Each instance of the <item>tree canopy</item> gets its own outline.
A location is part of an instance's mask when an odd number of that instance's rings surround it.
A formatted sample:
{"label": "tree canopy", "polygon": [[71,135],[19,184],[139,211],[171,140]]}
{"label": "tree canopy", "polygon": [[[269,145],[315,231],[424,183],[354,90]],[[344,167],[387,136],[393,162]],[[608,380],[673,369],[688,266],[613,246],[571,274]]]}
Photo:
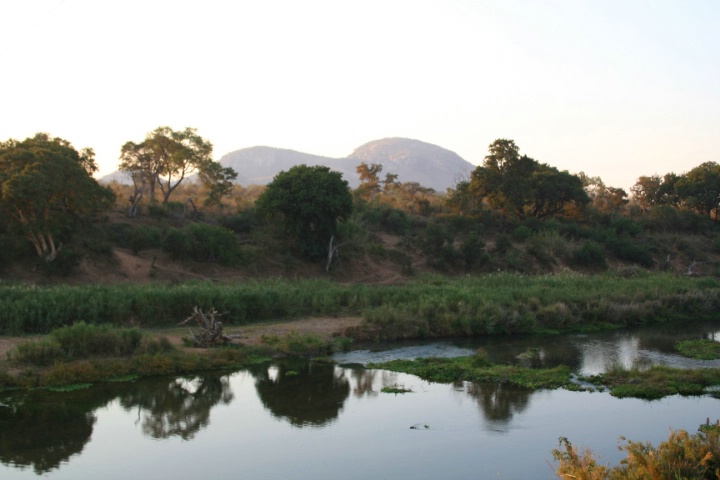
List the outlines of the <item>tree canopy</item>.
{"label": "tree canopy", "polygon": [[512,214],[520,218],[528,216],[543,218],[560,213],[568,203],[573,203],[583,206],[590,201],[583,188],[582,181],[576,176],[539,162],[525,155],[520,156],[519,149],[513,140],[498,139],[491,144],[483,165],[478,167],[472,172],[471,179],[467,188],[470,194],[489,203],[491,207],[496,208],[507,214]]}
{"label": "tree canopy", "polygon": [[91,174],[97,170],[92,149],[83,149],[80,153],[65,139],[53,138],[43,133],[39,133],[21,142],[12,139],[0,144],[0,210],[11,220],[11,224],[33,244],[38,255],[50,262],[57,257],[56,237],[70,231],[76,221],[108,209],[113,205],[115,196],[112,191],[99,185]]}
{"label": "tree canopy", "polygon": [[268,218],[279,220],[302,253],[311,258],[319,258],[326,254],[326,247],[331,237],[336,233],[337,221],[350,215],[353,207],[351,193],[347,183],[338,172],[331,171],[328,167],[300,165],[279,173],[267,187],[256,203],[258,210]]}
{"label": "tree canopy", "polygon": [[126,142],[121,149],[120,162],[120,170],[130,173],[137,189],[133,199],[141,197],[146,187],[149,189],[149,197],[154,201],[156,187],[160,188],[163,196],[163,203],[167,203],[174,190],[191,174],[205,172],[205,180],[218,183],[216,189],[211,188],[211,202],[216,201],[227,191],[226,184],[234,178],[232,168],[218,169],[212,159],[213,145],[197,134],[195,128],[187,128],[181,131],[175,131],[164,125],[147,134],[145,139],[142,143]]}

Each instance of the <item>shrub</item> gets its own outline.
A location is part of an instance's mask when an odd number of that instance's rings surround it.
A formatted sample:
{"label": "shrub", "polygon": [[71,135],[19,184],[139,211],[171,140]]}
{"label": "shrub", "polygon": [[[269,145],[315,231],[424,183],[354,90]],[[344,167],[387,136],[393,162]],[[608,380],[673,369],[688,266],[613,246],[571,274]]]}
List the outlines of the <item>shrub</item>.
{"label": "shrub", "polygon": [[469,270],[488,262],[489,257],[485,250],[485,243],[476,232],[471,232],[462,244],[460,248],[460,255],[464,262],[467,270]]}
{"label": "shrub", "polygon": [[71,246],[65,245],[57,251],[57,255],[53,261],[48,262],[41,259],[38,260],[39,267],[49,276],[58,276],[67,277],[74,273],[76,269],[79,265],[82,259],[82,255],[77,250]]}
{"label": "shrub", "polygon": [[616,235],[627,235],[633,237],[637,236],[643,233],[643,229],[641,225],[634,221],[626,218],[619,218],[612,223],[611,228],[615,231]]}
{"label": "shrub", "polygon": [[127,232],[127,245],[132,251],[135,254],[142,250],[161,247],[162,243],[162,231],[159,227],[139,225]]}
{"label": "shrub", "polygon": [[503,254],[512,248],[512,243],[510,239],[507,235],[501,234],[496,237],[495,245],[493,251],[494,253]]}
{"label": "shrub", "polygon": [[[9,357],[13,361],[19,363],[44,366],[63,360],[71,360],[84,359],[93,356],[128,356],[133,354],[143,342],[143,334],[138,328],[115,328],[109,325],[94,325],[83,322],[77,322],[70,326],[62,327],[51,332],[47,338],[39,341],[31,341],[20,343]],[[161,351],[166,345],[161,345],[154,350]],[[153,341],[145,340],[146,344]]]}
{"label": "shrub", "polygon": [[240,211],[236,214],[224,217],[220,220],[220,224],[224,227],[236,233],[249,233],[260,224],[260,219],[255,208],[251,208]]}
{"label": "shrub", "polygon": [[513,240],[517,242],[522,242],[526,240],[531,237],[535,233],[532,229],[524,225],[522,225],[514,229],[512,236]]}
{"label": "shrub", "polygon": [[223,227],[205,224],[193,224],[182,229],[171,229],[163,243],[163,250],[175,258],[182,259],[188,258],[193,260],[217,262],[226,265],[235,265],[241,260],[241,250],[234,233]]}
{"label": "shrub", "polygon": [[604,242],[609,251],[619,259],[625,261],[634,263],[644,267],[651,267],[654,265],[654,261],[650,252],[647,247],[634,242],[626,238],[616,238],[608,238],[606,242]]}
{"label": "shrub", "polygon": [[605,255],[605,251],[602,246],[594,242],[590,241],[584,243],[581,247],[572,252],[571,261],[576,266],[592,268],[605,269],[607,268],[607,263]]}
{"label": "shrub", "polygon": [[677,478],[698,479],[717,479],[720,474],[720,429],[714,425],[702,425],[698,433],[691,435],[682,430],[672,431],[668,439],[655,448],[650,443],[628,441],[621,449],[627,453],[627,458],[621,461],[621,465],[612,468],[599,464],[589,449],[580,454],[567,438],[561,437],[559,441],[562,449],[553,450],[553,457],[560,463],[556,473],[563,478],[581,478],[593,480],[622,478],[673,479]]}

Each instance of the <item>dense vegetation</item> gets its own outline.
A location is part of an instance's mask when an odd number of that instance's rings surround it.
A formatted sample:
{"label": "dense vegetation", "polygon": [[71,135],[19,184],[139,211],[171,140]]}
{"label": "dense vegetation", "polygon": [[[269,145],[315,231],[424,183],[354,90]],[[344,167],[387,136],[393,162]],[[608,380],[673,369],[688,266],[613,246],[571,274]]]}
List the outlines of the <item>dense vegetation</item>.
{"label": "dense vegetation", "polygon": [[225,323],[239,325],[266,320],[309,316],[362,315],[365,321],[362,330],[352,333],[359,337],[383,339],[522,333],[544,330],[571,331],[687,320],[713,318],[720,306],[720,289],[717,280],[688,278],[669,275],[648,275],[626,278],[610,274],[591,276],[568,275],[552,276],[529,276],[502,273],[478,277],[450,278],[435,276],[422,277],[407,284],[394,286],[344,285],[327,280],[256,280],[237,284],[187,283],[182,284],[53,286],[39,288],[25,285],[0,285],[0,298],[4,319],[0,327],[0,334],[41,333],[79,321],[120,325],[161,326],[175,325],[189,314],[195,306],[207,310],[214,308],[224,314]]}
{"label": "dense vegetation", "polygon": [[682,430],[671,432],[668,439],[656,447],[644,442],[628,441],[620,448],[628,454],[619,466],[611,467],[601,464],[591,451],[579,452],[567,438],[560,438],[560,449],[553,450],[553,455],[559,465],[556,471],[560,478],[578,478],[590,480],[621,479],[646,479],[653,480],[676,479],[720,479],[720,424],[713,425],[709,423],[701,426],[696,434],[690,434]]}

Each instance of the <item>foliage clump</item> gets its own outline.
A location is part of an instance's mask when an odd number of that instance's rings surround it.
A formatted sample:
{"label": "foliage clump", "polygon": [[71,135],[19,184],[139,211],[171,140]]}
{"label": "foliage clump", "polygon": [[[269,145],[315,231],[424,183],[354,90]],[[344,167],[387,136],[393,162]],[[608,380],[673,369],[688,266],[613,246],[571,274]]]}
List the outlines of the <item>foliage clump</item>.
{"label": "foliage clump", "polygon": [[708,339],[701,339],[697,340],[690,340],[679,342],[675,345],[675,349],[683,355],[692,358],[703,360],[712,360],[720,358],[720,342]]}
{"label": "foliage clump", "polygon": [[46,338],[38,341],[28,341],[19,344],[16,349],[8,354],[11,361],[20,364],[43,366],[51,365],[57,362],[84,359],[92,357],[108,357],[129,356],[138,352],[145,353],[156,353],[173,349],[166,339],[150,339],[137,328],[118,328],[108,325],[94,325],[83,322],[77,322],[72,325],[53,330]]}
{"label": "foliage clump", "polygon": [[556,473],[561,478],[580,478],[589,480],[642,479],[654,480],[677,479],[717,480],[720,476],[720,424],[712,425],[708,424],[700,426],[698,433],[690,434],[683,430],[671,431],[668,439],[656,447],[648,442],[628,441],[620,448],[628,454],[618,466],[612,467],[600,464],[591,450],[578,451],[566,437],[559,438],[560,448],[552,451],[554,459],[559,463]]}

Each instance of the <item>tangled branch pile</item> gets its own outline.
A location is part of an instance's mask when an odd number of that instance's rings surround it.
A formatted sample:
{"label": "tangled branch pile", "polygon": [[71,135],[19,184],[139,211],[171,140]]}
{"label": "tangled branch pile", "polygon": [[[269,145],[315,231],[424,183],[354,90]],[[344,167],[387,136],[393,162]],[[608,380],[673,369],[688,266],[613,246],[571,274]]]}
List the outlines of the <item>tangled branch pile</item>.
{"label": "tangled branch pile", "polygon": [[195,305],[192,315],[177,325],[185,325],[192,321],[200,327],[200,332],[197,334],[190,329],[190,333],[195,346],[197,347],[206,348],[219,344],[227,343],[232,340],[223,332],[223,326],[221,321],[216,318],[221,315],[213,308],[209,312],[205,313]]}

